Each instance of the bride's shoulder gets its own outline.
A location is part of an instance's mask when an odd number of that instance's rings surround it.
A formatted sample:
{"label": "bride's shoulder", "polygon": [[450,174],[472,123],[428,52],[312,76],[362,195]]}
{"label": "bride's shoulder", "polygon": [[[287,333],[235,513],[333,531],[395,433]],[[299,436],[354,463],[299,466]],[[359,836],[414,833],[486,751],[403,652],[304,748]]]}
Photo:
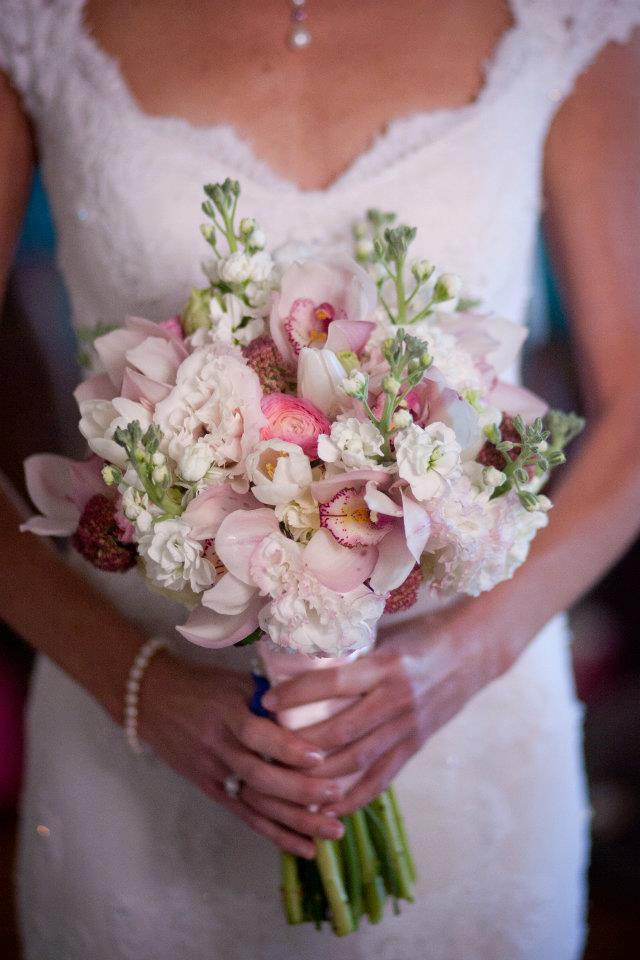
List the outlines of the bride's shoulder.
{"label": "bride's shoulder", "polygon": [[514,15],[520,22],[539,58],[553,74],[557,99],[564,97],[572,88],[576,79],[597,56],[601,49],[612,41],[624,43],[629,40],[632,30],[640,24],[640,0],[512,0]]}
{"label": "bride's shoulder", "polygon": [[68,32],[71,18],[77,17],[81,11],[83,0],[1,0],[0,23],[0,68],[9,78],[12,84],[20,93],[28,108],[34,107],[38,97],[38,93],[47,87],[53,68],[63,58],[62,50],[64,45],[60,41]]}

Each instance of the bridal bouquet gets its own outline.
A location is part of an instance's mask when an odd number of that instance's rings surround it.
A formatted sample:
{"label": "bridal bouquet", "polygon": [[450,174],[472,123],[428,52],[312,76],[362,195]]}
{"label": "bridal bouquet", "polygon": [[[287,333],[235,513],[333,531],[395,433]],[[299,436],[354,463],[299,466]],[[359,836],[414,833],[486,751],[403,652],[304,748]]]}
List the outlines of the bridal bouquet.
{"label": "bridal bouquet", "polygon": [[[210,648],[257,642],[267,674],[274,683],[300,670],[367,655],[381,614],[410,608],[422,584],[442,593],[480,594],[511,575],[524,560],[535,532],[546,524],[551,503],[541,490],[552,468],[564,461],[563,447],[583,426],[579,418],[551,411],[533,394],[499,380],[516,359],[526,331],[462,300],[460,279],[408,254],[416,231],[373,209],[355,229],[355,259],[337,255],[289,257],[266,252],[264,233],[252,218],[237,219],[238,182],[205,186],[203,235],[210,248],[206,287],[193,290],[182,313],[157,323],[134,316],[93,342],[100,370],[76,389],[81,429],[93,456],[81,463],[42,454],[26,460],[26,476],[32,500],[43,513],[23,525],[34,533],[67,536],[85,558],[103,570],[123,571],[137,565],[151,587],[183,603],[191,611],[179,632],[191,642]],[[290,923],[330,920],[337,934],[350,933],[364,914],[374,923],[381,918],[386,898],[412,900],[415,870],[393,786],[344,821],[345,833],[341,841],[317,840],[314,862],[282,854],[284,906]],[[293,727],[308,724],[348,704],[335,701],[299,708],[277,719]]]}

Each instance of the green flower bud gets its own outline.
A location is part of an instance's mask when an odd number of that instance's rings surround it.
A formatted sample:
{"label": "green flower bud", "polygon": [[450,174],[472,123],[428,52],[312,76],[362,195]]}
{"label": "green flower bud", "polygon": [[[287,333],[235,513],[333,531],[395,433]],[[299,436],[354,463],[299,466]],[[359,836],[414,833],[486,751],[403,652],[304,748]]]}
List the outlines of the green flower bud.
{"label": "green flower bud", "polygon": [[422,259],[414,262],[411,267],[412,273],[418,283],[425,283],[431,276],[435,269],[435,265],[430,261],[426,259]]}
{"label": "green flower bud", "polygon": [[398,394],[401,388],[401,383],[395,378],[390,375],[387,375],[382,382],[383,391],[389,395],[394,396]]}
{"label": "green flower bud", "polygon": [[101,473],[103,480],[107,486],[118,485],[122,480],[122,473],[118,468],[110,464],[106,464],[102,469]]}
{"label": "green flower bud", "polygon": [[359,366],[359,360],[357,354],[352,351],[341,351],[336,354],[340,362],[344,368],[347,374],[349,374]]}
{"label": "green flower bud", "polygon": [[189,335],[202,328],[209,329],[211,325],[210,307],[212,295],[210,288],[201,289],[197,288],[192,288],[189,298],[181,316],[182,324],[186,334]]}
{"label": "green flower bud", "polygon": [[457,275],[450,273],[444,273],[438,279],[435,285],[433,299],[436,302],[440,302],[455,299],[459,296],[462,287],[462,283],[460,279]]}

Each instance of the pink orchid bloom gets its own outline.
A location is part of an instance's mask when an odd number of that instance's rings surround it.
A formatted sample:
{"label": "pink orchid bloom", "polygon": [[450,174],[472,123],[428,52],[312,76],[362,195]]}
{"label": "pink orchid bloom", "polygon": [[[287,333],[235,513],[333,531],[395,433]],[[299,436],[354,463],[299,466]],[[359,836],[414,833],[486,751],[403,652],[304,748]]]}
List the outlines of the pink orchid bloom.
{"label": "pink orchid bloom", "polygon": [[406,399],[408,408],[419,427],[438,421],[453,429],[457,440],[462,449],[462,458],[466,460],[473,459],[482,447],[484,441],[478,415],[472,406],[454,390],[448,386],[442,373],[435,367],[430,367],[425,373],[424,378],[411,390]]}
{"label": "pink orchid bloom", "polygon": [[190,502],[183,514],[182,519],[189,524],[191,535],[194,539],[201,541],[211,539],[215,537],[222,522],[227,515],[239,509],[250,510],[259,507],[254,499],[249,493],[237,493],[229,483],[220,483],[208,486]]}
{"label": "pink orchid bloom", "polygon": [[271,335],[281,354],[292,365],[303,347],[321,348],[326,347],[336,352],[345,350],[359,352],[367,342],[375,325],[366,319],[374,312],[376,301],[376,290],[372,279],[357,263],[346,258],[298,260],[287,268],[283,274],[279,293],[274,295],[270,323]]}
{"label": "pink orchid bloom", "polygon": [[438,323],[443,331],[454,336],[458,345],[472,357],[480,369],[489,367],[494,376],[512,367],[528,334],[527,327],[493,315],[475,314],[468,312],[452,312],[438,315]]}
{"label": "pink orchid bloom", "polygon": [[548,404],[534,393],[521,386],[500,381],[497,381],[487,398],[490,403],[504,413],[512,417],[520,414],[526,423],[531,423],[538,417],[543,418],[548,411]]}
{"label": "pink orchid bloom", "polygon": [[151,379],[163,382],[174,382],[177,368],[187,355],[187,350],[171,324],[169,327],[138,317],[127,317],[124,326],[97,338],[93,344],[105,371],[116,388],[120,390],[126,366],[135,367],[143,374]]}
{"label": "pink orchid bloom", "polygon": [[105,494],[105,485],[101,475],[103,460],[95,455],[84,461],[76,461],[56,454],[35,454],[25,460],[25,479],[30,499],[42,513],[22,523],[19,529],[40,535],[69,536],[75,532],[83,510],[87,502],[96,494]]}

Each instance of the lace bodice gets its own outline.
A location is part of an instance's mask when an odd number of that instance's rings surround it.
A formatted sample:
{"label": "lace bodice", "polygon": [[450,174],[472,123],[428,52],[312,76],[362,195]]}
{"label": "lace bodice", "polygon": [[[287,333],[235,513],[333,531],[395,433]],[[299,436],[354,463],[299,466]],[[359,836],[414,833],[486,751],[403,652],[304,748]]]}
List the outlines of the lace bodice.
{"label": "lace bodice", "polygon": [[484,85],[477,99],[465,107],[420,112],[395,119],[327,190],[303,190],[270,169],[228,123],[195,126],[179,118],[146,115],[130,93],[116,60],[99,47],[82,20],[84,0],[3,0],[0,27],[0,66],[10,75],[32,118],[58,236],[58,261],[70,294],[74,323],[80,328],[120,323],[127,312],[159,319],[180,308],[191,285],[201,283],[200,262],[205,250],[199,233],[201,184],[231,175],[243,181],[243,212],[257,217],[275,245],[289,240],[345,244],[351,222],[371,204],[396,211],[402,220],[418,225],[417,251],[462,276],[468,292],[517,322],[523,322],[529,292],[531,254],[541,202],[541,171],[544,141],[552,117],[579,74],[608,39],[624,40],[640,16],[638,0],[512,0],[512,21],[486,65]]}

